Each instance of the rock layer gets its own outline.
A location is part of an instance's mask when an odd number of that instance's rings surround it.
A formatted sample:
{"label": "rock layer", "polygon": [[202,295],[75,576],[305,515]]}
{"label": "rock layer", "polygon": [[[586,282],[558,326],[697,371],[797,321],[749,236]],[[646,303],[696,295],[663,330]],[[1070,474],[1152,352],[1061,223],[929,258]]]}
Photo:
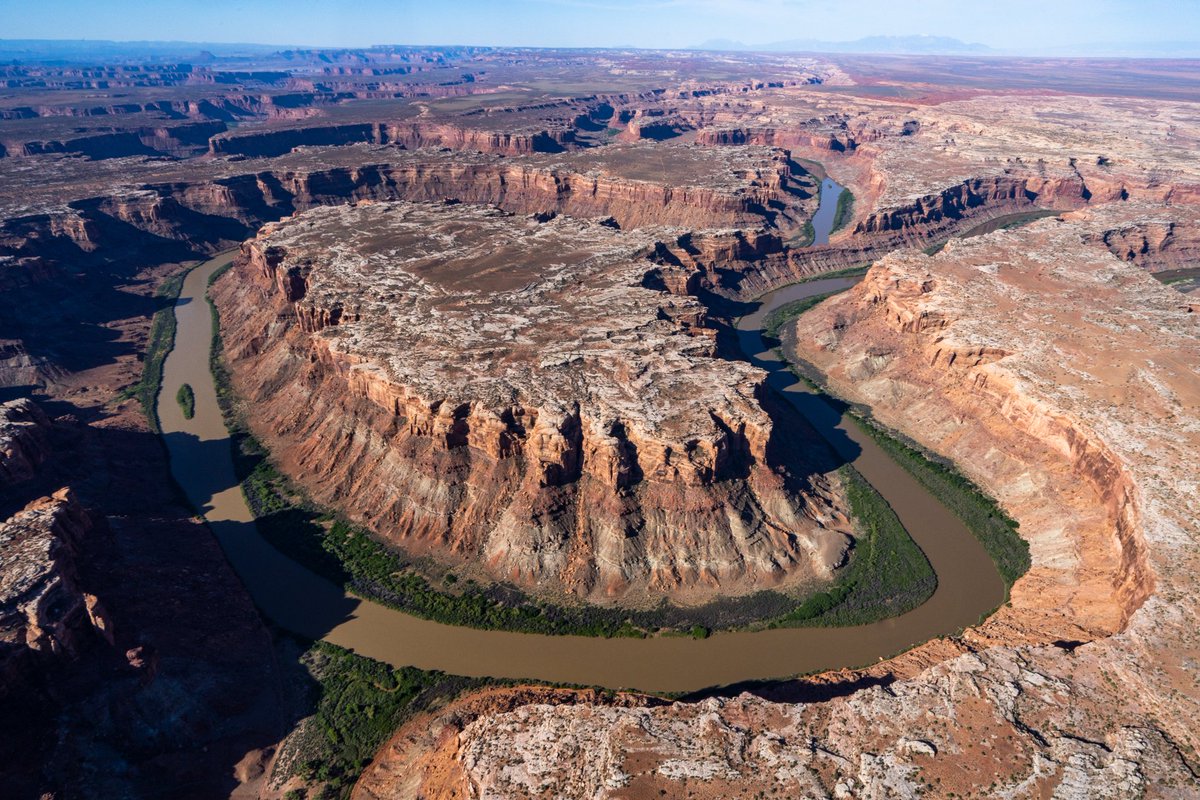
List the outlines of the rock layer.
{"label": "rock layer", "polygon": [[[816,702],[782,702],[748,696],[642,709],[527,705],[477,713],[458,723],[457,737],[423,747],[421,759],[446,781],[398,785],[386,776],[389,752],[362,778],[362,797],[610,797],[691,792],[698,797],[751,797],[773,792],[835,797],[1002,796],[1104,797],[1195,796],[1198,700],[1191,667],[1200,656],[1193,577],[1200,562],[1197,496],[1200,384],[1191,365],[1200,360],[1198,320],[1176,292],[1108,252],[1102,238],[1112,221],[1106,213],[1087,211],[951,244],[935,258],[909,252],[884,258],[858,287],[804,315],[790,334],[792,352],[823,369],[832,387],[916,441],[953,457],[965,472],[998,497],[1032,547],[1033,569],[1013,587],[1011,604],[955,641],[932,642],[892,662],[843,678],[843,687],[820,682],[776,687],[777,697],[810,695]],[[574,752],[603,753],[605,758],[576,758]]]}
{"label": "rock layer", "polygon": [[650,232],[630,233],[564,217],[543,223],[477,207],[382,204],[310,212],[266,230],[245,247],[237,269],[216,288],[234,381],[253,429],[264,436],[286,470],[316,494],[407,550],[484,564],[491,576],[598,598],[652,599],[658,592],[685,599],[829,576],[843,556],[846,526],[830,479],[813,473],[803,452],[787,463],[773,463],[774,426],[760,404],[763,374],[747,365],[721,360],[699,303],[643,286],[656,242]]}
{"label": "rock layer", "polygon": [[4,498],[9,488],[32,478],[49,455],[49,437],[50,422],[42,410],[31,400],[24,398],[0,404],[0,499]]}
{"label": "rock layer", "polygon": [[0,677],[0,699],[9,691],[18,691],[35,675],[38,663],[45,669],[50,667],[49,656],[70,656],[77,652],[89,631],[96,628],[112,642],[111,626],[98,600],[80,589],[75,561],[79,545],[91,526],[90,519],[64,488],[54,495],[34,501],[9,519],[0,522]]}

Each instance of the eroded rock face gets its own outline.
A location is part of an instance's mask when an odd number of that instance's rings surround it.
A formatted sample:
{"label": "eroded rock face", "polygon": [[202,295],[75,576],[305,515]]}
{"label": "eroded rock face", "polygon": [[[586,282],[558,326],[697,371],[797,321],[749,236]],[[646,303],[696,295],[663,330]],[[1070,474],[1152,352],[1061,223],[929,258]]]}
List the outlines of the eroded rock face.
{"label": "eroded rock face", "polygon": [[[792,352],[827,373],[832,384],[849,398],[869,405],[886,425],[919,430],[913,438],[958,462],[1017,515],[1032,551],[1034,567],[1014,588],[1012,606],[999,614],[1000,619],[1043,617],[1032,629],[1051,636],[1057,616],[1080,631],[1057,630],[1057,639],[1078,640],[1119,631],[1152,590],[1154,582],[1141,529],[1143,510],[1130,473],[1106,431],[1135,421],[1120,411],[1135,402],[1159,419],[1195,414],[1193,377],[1166,366],[1160,378],[1139,363],[1169,357],[1159,333],[1180,339],[1171,359],[1195,352],[1195,318],[1176,294],[1137,270],[1122,269],[1094,233],[1111,225],[1111,212],[1089,211],[1069,215],[1066,221],[1037,222],[1028,232],[1004,233],[949,244],[946,259],[904,253],[888,256],[854,291],[855,304],[841,300],[803,321],[789,340]],[[990,293],[988,315],[966,315],[961,310],[981,288]],[[1023,327],[1045,331],[1037,341],[1016,332]],[[1119,418],[1084,422],[1087,411]],[[1070,483],[1054,480],[1064,471],[1078,477]],[[1148,432],[1139,436],[1145,447],[1157,446]],[[992,315],[1011,320],[998,328]]]}
{"label": "eroded rock face", "polygon": [[[821,368],[837,393],[871,406],[879,419],[955,462],[1001,500],[1030,544],[1034,568],[1013,587],[1011,603],[957,640],[930,643],[888,664],[846,678],[846,697],[811,703],[771,702],[751,696],[643,709],[527,706],[479,712],[457,722],[457,736],[421,746],[428,772],[444,779],[402,786],[386,777],[387,749],[361,782],[362,797],[452,796],[495,797],[610,797],[695,792],[698,797],[755,797],[759,792],[842,797],[1075,797],[1195,796],[1198,699],[1193,678],[1200,647],[1194,624],[1200,511],[1196,495],[1200,344],[1197,316],[1180,295],[1109,252],[1103,240],[1116,212],[1091,210],[955,243],[934,258],[909,252],[883,258],[858,287],[804,315],[790,333],[790,351]],[[1125,208],[1125,222],[1140,226],[1155,216]],[[604,757],[575,758],[576,750]]]}
{"label": "eroded rock face", "polygon": [[285,469],[315,493],[408,550],[483,563],[492,576],[598,597],[651,597],[660,591],[687,597],[828,576],[843,554],[846,528],[831,481],[804,468],[804,455],[788,466],[770,464],[773,424],[760,405],[763,374],[746,365],[717,358],[714,331],[704,326],[704,308],[693,300],[643,286],[656,240],[652,231],[622,232],[602,224],[560,217],[544,223],[488,208],[397,203],[313,211],[267,229],[245,247],[237,269],[217,286],[228,357],[252,427],[266,436]]}
{"label": "eroded rock face", "polygon": [[48,438],[51,423],[42,410],[32,400],[22,398],[0,404],[0,498],[4,497],[8,488],[30,479],[50,454]]}
{"label": "eroded rock face", "polygon": [[1102,233],[1098,231],[1090,241],[1099,240],[1118,258],[1135,263],[1151,272],[1162,272],[1174,270],[1195,269],[1200,260],[1200,208],[1193,206],[1173,206],[1169,208],[1145,208],[1142,213],[1132,215],[1116,213],[1111,207],[1104,212],[1097,212],[1097,220],[1110,219]]}
{"label": "eroded rock face", "polygon": [[[81,499],[116,532],[83,563],[121,621],[118,649],[157,693],[132,715],[139,689],[113,687],[109,672],[82,661],[71,683],[91,679],[95,693],[55,718],[57,746],[28,756],[7,744],[30,737],[20,717],[0,751],[23,770],[78,770],[62,793],[122,796],[178,784],[226,795],[233,764],[265,741],[257,733],[227,762],[218,755],[222,724],[251,730],[250,697],[278,678],[253,609],[216,548],[173,506],[159,447],[117,392],[137,379],[152,302],[131,302],[127,287],[145,295],[170,266],[241,242],[265,223],[317,205],[396,199],[494,204],[517,214],[611,217],[623,228],[660,225],[707,231],[663,242],[650,284],[684,295],[705,288],[743,300],[812,272],[873,262],[895,247],[927,248],[993,218],[1030,210],[1088,208],[1097,216],[1080,230],[1083,244],[1150,271],[1194,267],[1200,180],[1194,74],[1187,64],[1006,63],[1003,72],[960,62],[892,60],[864,80],[864,56],[842,59],[844,68],[791,55],[375,49],[301,54],[286,68],[10,64],[0,70],[10,89],[0,104],[0,340],[0,386],[36,386],[100,419],[68,458]],[[873,392],[882,414],[912,402],[921,424],[895,423],[977,466],[976,477],[1018,509],[1035,550],[1035,569],[994,622],[963,640],[936,642],[872,672],[911,681],[809,709],[749,700],[652,712],[650,744],[630,738],[625,712],[538,709],[521,719],[484,719],[462,739],[469,768],[446,746],[447,787],[548,795],[636,793],[620,784],[679,796],[702,788],[698,775],[739,777],[717,791],[810,789],[838,796],[909,795],[923,775],[942,778],[934,793],[1179,796],[1197,773],[1185,723],[1194,710],[1196,649],[1178,621],[1191,618],[1191,529],[1162,522],[1161,506],[1191,507],[1142,478],[1158,452],[1173,471],[1157,482],[1188,492],[1195,469],[1158,444],[1194,434],[1191,407],[1169,409],[1175,429],[1138,454],[1142,423],[1123,416],[1117,430],[1098,423],[1100,403],[1078,414],[1073,404],[1105,385],[1111,407],[1141,409],[1147,382],[1178,363],[1166,346],[1152,366],[1138,359],[1121,386],[1076,368],[1077,350],[1047,343],[1074,332],[1047,291],[1033,308],[1053,322],[1044,342],[987,311],[995,306],[1033,330],[1043,321],[1006,302],[1032,285],[1008,285],[1000,295],[975,282],[952,306],[926,306],[947,289],[940,260],[927,270],[875,286],[886,300],[860,308],[843,342],[856,371],[839,379]],[[332,328],[331,308],[312,307],[306,332],[283,302],[251,323],[289,338],[286,350],[265,336],[237,343],[248,350],[269,344],[279,388],[332,386],[323,360],[301,367]],[[471,404],[437,433],[407,438],[404,468],[436,450],[459,488],[440,496],[474,503],[468,488],[493,480],[468,442],[482,436]],[[396,414],[345,392],[332,411],[349,445],[336,453],[311,449],[294,469],[349,474],[338,460],[396,441]],[[813,186],[789,161],[820,172],[815,160],[855,193],[854,217],[826,247],[803,247],[797,230],[814,208]],[[1023,357],[1064,368],[1067,395],[1049,398],[1000,372]],[[603,496],[606,520],[627,512],[633,459],[628,448]],[[295,416],[295,395],[282,392],[273,411],[295,441],[323,430]],[[774,727],[788,731],[776,762],[737,747]],[[999,735],[955,741],[925,718],[943,716]],[[968,317],[981,319],[1000,338],[943,342]],[[1086,292],[1097,309],[1124,308],[1114,287],[1100,280]],[[121,708],[124,722],[93,743],[97,707]],[[528,464],[509,454],[494,472],[520,486]],[[60,485],[43,471],[7,509]],[[550,72],[579,87],[577,97],[544,91]],[[1055,520],[1031,506],[1038,493],[1067,511]],[[1140,332],[1172,327],[1168,317],[1136,318]],[[1015,641],[1025,645],[956,660],[963,652]],[[503,760],[510,737],[533,770]],[[956,786],[936,760],[969,766]],[[1072,655],[1042,645],[1059,638],[1084,644]],[[1112,314],[1088,332],[1132,329]],[[580,479],[544,490],[582,497]],[[1179,311],[1200,313],[1196,299],[1171,296]],[[1164,425],[1161,410],[1147,406],[1147,431]],[[9,464],[32,464],[24,437]],[[572,741],[589,743],[583,763],[572,763]],[[899,326],[883,326],[881,309],[896,310]],[[365,475],[347,491],[381,486]],[[1067,253],[1080,241],[1052,240]]]}
{"label": "eroded rock face", "polygon": [[92,525],[86,514],[64,488],[52,496],[33,501],[17,514],[0,523],[0,672],[4,677],[0,689],[19,689],[21,679],[28,677],[36,656],[73,655],[87,632],[94,627],[106,631],[111,642],[110,625],[98,600],[80,590],[75,562],[77,547]]}

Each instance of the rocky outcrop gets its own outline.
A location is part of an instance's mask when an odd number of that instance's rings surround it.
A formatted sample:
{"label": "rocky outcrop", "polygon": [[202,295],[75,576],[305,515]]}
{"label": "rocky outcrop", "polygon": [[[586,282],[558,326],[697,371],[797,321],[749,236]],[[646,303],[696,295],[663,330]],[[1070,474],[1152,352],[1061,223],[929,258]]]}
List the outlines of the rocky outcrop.
{"label": "rocky outcrop", "polygon": [[560,152],[575,145],[574,130],[566,129],[519,132],[476,129],[448,123],[363,122],[354,124],[298,126],[239,130],[215,136],[209,142],[209,151],[215,155],[236,155],[258,157],[279,156],[300,146],[334,146],[355,143],[392,144],[413,149],[423,147],[447,147],[452,149],[511,155]]}
{"label": "rocky outcrop", "polygon": [[973,215],[995,215],[1037,207],[1064,209],[1077,208],[1087,203],[1091,197],[1082,179],[1048,180],[1041,178],[1008,176],[1002,177],[973,179],[930,196],[921,198],[911,205],[879,211],[868,215],[855,225],[855,234],[897,233],[904,240],[919,242],[936,241],[952,223]]}
{"label": "rocky outcrop", "polygon": [[252,428],[269,442],[282,467],[324,503],[334,505],[404,549],[486,567],[488,575],[551,591],[644,602],[662,594],[684,599],[827,577],[843,556],[846,526],[830,479],[813,473],[803,450],[779,463],[776,432],[761,405],[762,373],[743,364],[720,360],[699,303],[642,286],[654,238],[562,217],[542,223],[476,207],[383,204],[312,212],[264,232],[245,247],[237,269],[216,288],[234,381]]}
{"label": "rocky outcrop", "polygon": [[[405,784],[388,776],[395,756],[387,747],[361,781],[360,796],[608,797],[695,794],[747,798],[773,793],[839,797],[1000,796],[1110,797],[1195,795],[1198,698],[1189,668],[1200,645],[1194,626],[1200,510],[1188,476],[1196,475],[1198,378],[1186,365],[1200,358],[1200,331],[1173,291],[1108,253],[1102,236],[1112,225],[1104,210],[1089,210],[950,245],[934,259],[907,252],[882,259],[858,287],[802,316],[789,335],[791,351],[821,368],[832,387],[906,435],[955,461],[1014,515],[1031,547],[1033,567],[1012,589],[1011,602],[983,623],[951,641],[933,642],[869,670],[755,690],[761,694],[629,710],[590,704],[563,709],[534,702],[457,719],[455,736],[416,745],[404,756],[419,768]],[[449,718],[423,725],[437,731]]]}
{"label": "rocky outcrop", "polygon": [[213,136],[209,143],[209,150],[211,154],[265,157],[281,155],[297,147],[339,145],[361,142],[379,143],[379,126],[371,123],[355,123],[344,125],[319,125],[273,129],[252,129],[248,131],[234,131],[224,135]]}
{"label": "rocky outcrop", "polygon": [[[783,129],[769,128],[725,128],[717,127],[701,130],[696,137],[698,142],[711,146],[756,145],[790,149],[797,148],[820,151],[843,152],[856,149],[859,143],[850,132],[844,128],[844,121],[835,119],[814,120],[809,124],[794,128]],[[829,130],[832,125],[835,129]]]}
{"label": "rocky outcrop", "polygon": [[715,185],[703,186],[685,170],[653,180],[636,177],[641,162],[654,163],[658,155],[639,148],[614,148],[598,155],[582,154],[573,159],[515,160],[423,150],[411,153],[376,150],[347,166],[329,166],[325,157],[275,166],[268,162],[252,172],[230,163],[219,176],[142,184],[113,195],[70,200],[67,210],[11,217],[0,223],[0,256],[12,259],[0,275],[0,287],[11,288],[55,279],[54,263],[80,264],[99,249],[102,255],[119,244],[126,255],[165,259],[182,258],[246,239],[262,224],[310,207],[366,200],[456,201],[494,205],[519,214],[569,214],[582,217],[611,217],[621,228],[668,225],[700,229],[765,226],[778,215],[804,217],[811,202],[792,193],[795,182],[783,154],[760,149],[725,155],[681,147],[675,159],[704,171]]}
{"label": "rocky outcrop", "polygon": [[0,404],[0,499],[4,498],[9,488],[31,479],[50,454],[49,438],[50,422],[42,410],[31,400],[23,398]]}
{"label": "rocky outcrop", "polygon": [[[422,791],[431,797],[446,797],[461,789],[466,777],[455,759],[464,732],[478,717],[508,712],[533,704],[548,708],[557,708],[569,713],[570,706],[579,705],[633,709],[663,705],[662,701],[651,697],[622,693],[613,695],[589,690],[552,689],[534,686],[520,686],[509,688],[486,690],[458,700],[441,711],[423,714],[404,726],[385,746],[373,769],[369,770],[355,786],[351,796],[356,800],[383,800]],[[576,750],[568,756],[583,763]]]}
{"label": "rocky outcrop", "polygon": [[176,125],[162,125],[104,132],[98,131],[72,138],[31,140],[20,142],[10,141],[5,150],[15,156],[29,157],[50,154],[65,154],[83,156],[94,160],[120,158],[131,156],[160,155],[183,157],[199,155],[208,149],[209,138],[225,130],[227,126],[222,122],[196,122]]}
{"label": "rocky outcrop", "polygon": [[1135,263],[1153,273],[1196,268],[1200,265],[1200,220],[1195,207],[1175,207],[1169,215],[1160,212],[1132,223],[1114,220],[1115,227],[1097,235],[1097,240],[1102,242],[1117,258]]}
{"label": "rocky outcrop", "polygon": [[94,630],[112,644],[112,625],[101,601],[81,589],[76,562],[84,539],[91,527],[90,519],[68,488],[26,503],[40,488],[32,479],[45,474],[53,453],[51,444],[52,424],[40,407],[27,397],[0,404],[0,506],[9,517],[0,519],[0,702],[11,692],[22,693],[39,669],[50,669],[57,659],[74,657]]}
{"label": "rocky outcrop", "polygon": [[1071,701],[1078,719],[1119,720],[1120,715],[1097,704],[1098,698],[1043,673],[1026,659],[1008,657],[986,662],[972,655],[932,668],[922,682],[898,682],[817,704],[774,703],[748,694],[732,698],[634,708],[592,702],[558,705],[550,695],[509,709],[500,697],[491,710],[484,702],[454,704],[444,712],[404,726],[361,777],[352,796],[357,800],[448,799],[457,797],[516,798],[718,797],[745,800],[766,796],[880,798],[1032,796],[1040,790],[1053,797],[1124,799],[1160,786],[1188,787],[1191,779],[1171,737],[1155,727],[1119,727],[1098,740],[1047,723],[1046,709]]}
{"label": "rocky outcrop", "polygon": [[381,135],[385,143],[396,143],[409,148],[430,147],[447,147],[451,149],[510,155],[524,155],[536,153],[557,153],[577,146],[575,131],[569,128],[525,131],[501,131],[473,128],[447,123],[392,123],[383,127]]}
{"label": "rocky outcrop", "polygon": [[9,519],[0,522],[0,677],[0,694],[10,689],[17,692],[41,662],[44,666],[48,658],[74,655],[94,629],[112,642],[111,624],[99,600],[80,589],[75,561],[78,549],[92,523],[65,488],[52,496],[34,501]]}
{"label": "rocky outcrop", "polygon": [[[791,340],[799,343],[792,351],[829,373],[836,389],[852,400],[870,405],[885,424],[902,429],[910,419],[923,418],[918,442],[959,462],[981,484],[997,487],[1000,499],[1015,512],[1034,551],[1034,568],[1014,587],[1011,605],[999,617],[1020,617],[1022,610],[1039,623],[1025,627],[1056,639],[1091,638],[1119,631],[1152,590],[1154,581],[1140,533],[1141,513],[1131,479],[1109,445],[1056,403],[1038,397],[1026,388],[1028,380],[1008,367],[1016,352],[1015,341],[977,329],[964,336],[957,296],[951,299],[940,274],[925,267],[923,256],[886,257],[853,292],[861,305],[842,304],[843,314],[835,319],[814,315]],[[990,271],[1028,269],[1012,251],[964,243],[951,242],[948,260],[959,271],[985,264]],[[1083,272],[1104,259],[1103,252],[1081,248],[1080,234],[1061,222],[1038,242],[1037,253],[1072,253],[1073,265]],[[1074,558],[1056,570],[1048,553],[1065,538],[1076,543]],[[895,396],[901,381],[907,398],[902,412],[881,399]],[[1056,485],[1048,476],[1063,470],[1076,476],[1077,482]],[[1049,519],[1068,507],[1076,509],[1066,524]],[[988,451],[987,474],[970,454]],[[1061,613],[1067,627],[1057,631],[1051,617]],[[927,386],[923,402],[915,401],[915,386]],[[980,420],[978,427],[963,428],[963,419]],[[823,319],[824,333],[808,328]],[[1044,530],[1046,539],[1036,538],[1036,530]],[[1028,305],[1020,313],[1034,313]]]}

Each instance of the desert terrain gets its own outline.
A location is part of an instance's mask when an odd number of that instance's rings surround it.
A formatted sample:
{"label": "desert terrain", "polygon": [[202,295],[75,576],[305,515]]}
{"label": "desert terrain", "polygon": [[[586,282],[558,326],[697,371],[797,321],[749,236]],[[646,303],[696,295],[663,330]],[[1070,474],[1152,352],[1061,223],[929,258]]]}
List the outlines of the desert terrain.
{"label": "desert terrain", "polygon": [[[1195,62],[464,48],[297,50],[201,64],[27,62],[0,65],[0,781],[12,797],[1173,797],[1200,797],[1200,641],[1195,634],[1200,426],[1200,93]],[[373,661],[323,637],[374,603],[440,624],[519,635],[593,636],[589,646],[682,641],[698,656],[731,637],[900,623],[942,584],[889,510],[891,488],[863,481],[843,443],[783,399],[769,370],[740,345],[738,325],[776,289],[836,273],[854,286],[774,321],[771,343],[803,378],[852,409],[889,445],[978,500],[989,525],[1021,544],[1017,568],[984,536],[1004,593],[993,613],[833,671],[795,669],[684,693],[518,680],[538,675],[435,672],[400,654]],[[256,532],[280,557],[329,581],[340,606],[298,631],[271,614],[173,458],[191,401],[231,427],[202,444],[232,477],[213,489],[243,495]],[[181,275],[202,260],[211,268],[214,336],[175,341]],[[862,600],[868,556],[887,530],[899,530],[909,594]],[[164,358],[189,346],[203,378],[187,391],[163,379]]]}

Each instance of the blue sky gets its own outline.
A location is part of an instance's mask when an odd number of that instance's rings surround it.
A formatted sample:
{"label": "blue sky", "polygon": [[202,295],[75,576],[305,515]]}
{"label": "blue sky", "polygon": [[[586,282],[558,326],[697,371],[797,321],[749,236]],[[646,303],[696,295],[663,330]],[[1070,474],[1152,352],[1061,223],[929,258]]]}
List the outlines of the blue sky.
{"label": "blue sky", "polygon": [[1200,0],[813,0],[426,0],[25,0],[0,0],[0,38],[163,40],[357,46],[386,43],[596,47],[600,46],[683,47],[719,37],[754,44],[791,39],[851,40],[865,36],[925,34],[947,36],[1004,49],[1047,52],[1057,46],[1104,42],[1146,42],[1200,39]]}

